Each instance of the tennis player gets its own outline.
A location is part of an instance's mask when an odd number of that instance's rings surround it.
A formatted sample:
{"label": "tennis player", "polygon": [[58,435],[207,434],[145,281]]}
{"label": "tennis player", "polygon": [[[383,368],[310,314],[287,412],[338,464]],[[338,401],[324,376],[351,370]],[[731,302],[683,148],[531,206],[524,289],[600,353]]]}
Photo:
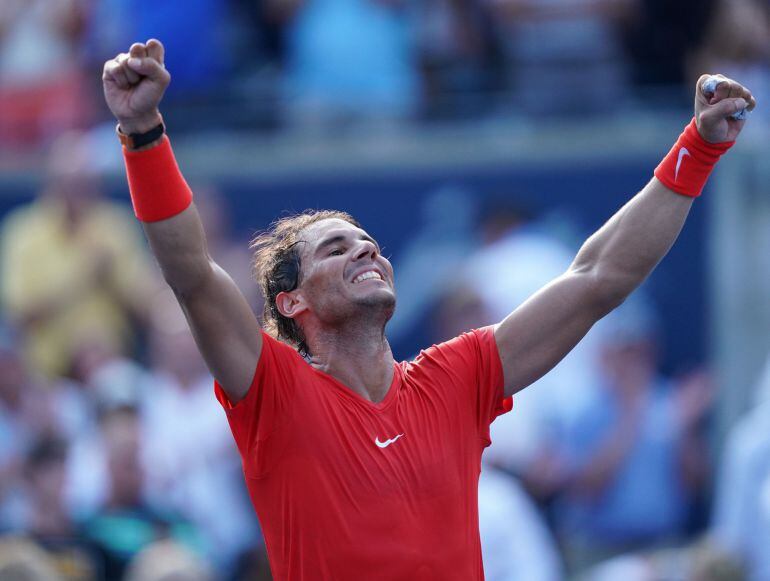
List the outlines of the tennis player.
{"label": "tennis player", "polygon": [[393,269],[376,242],[351,215],[335,211],[313,212],[282,219],[253,243],[259,280],[265,296],[264,330],[231,278],[208,256],[204,234],[190,191],[177,167],[158,107],[171,76],[164,68],[164,47],[156,40],[136,44],[104,65],[103,82],[107,104],[118,121],[133,204],[166,279],[180,302],[202,355],[215,378],[215,393],[226,413],[241,455],[250,495],[263,528],[272,571],[276,580],[347,580],[464,581],[483,579],[477,512],[477,488],[482,450],[489,445],[489,426],[496,416],[512,408],[511,396],[545,374],[561,360],[598,320],[620,304],[647,276],[671,247],[715,163],[731,146],[744,125],[743,112],[756,106],[751,93],[739,83],[721,76],[700,78],[695,93],[695,115],[645,187],[584,243],[570,268],[496,325],[474,330],[426,350],[411,362],[395,362],[383,329],[396,307]]}

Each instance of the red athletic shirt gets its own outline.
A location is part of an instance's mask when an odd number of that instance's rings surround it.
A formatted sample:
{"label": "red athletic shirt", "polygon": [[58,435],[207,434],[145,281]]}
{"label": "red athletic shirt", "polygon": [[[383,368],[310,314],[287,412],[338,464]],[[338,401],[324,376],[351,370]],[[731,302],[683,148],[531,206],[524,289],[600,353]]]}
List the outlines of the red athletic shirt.
{"label": "red athletic shirt", "polygon": [[248,489],[263,529],[273,576],[278,581],[377,581],[482,581],[483,573],[479,536],[477,494],[482,450],[489,445],[489,425],[496,416],[511,409],[512,399],[504,400],[502,368],[492,328],[487,326],[425,350],[412,362],[395,363],[393,382],[384,400],[374,405],[331,376],[310,366],[290,347],[263,333],[264,344],[252,384],[245,398],[233,406],[217,383],[214,391],[223,406],[242,457]]}

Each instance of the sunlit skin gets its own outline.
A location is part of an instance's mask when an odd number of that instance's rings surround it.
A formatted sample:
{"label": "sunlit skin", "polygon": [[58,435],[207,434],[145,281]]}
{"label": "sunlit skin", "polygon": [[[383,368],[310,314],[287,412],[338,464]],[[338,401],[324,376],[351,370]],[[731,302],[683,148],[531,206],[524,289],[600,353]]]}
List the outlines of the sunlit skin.
{"label": "sunlit skin", "polygon": [[[385,325],[394,312],[396,300],[392,265],[381,253],[377,242],[363,230],[341,219],[326,219],[308,226],[298,237],[302,241],[300,282],[296,290],[279,293],[276,299],[279,310],[285,316],[295,319],[302,329],[311,353],[311,364],[318,369],[332,375],[365,397],[378,401],[385,396],[393,378],[393,355],[384,333]],[[382,277],[353,282],[357,277],[372,270]]]}

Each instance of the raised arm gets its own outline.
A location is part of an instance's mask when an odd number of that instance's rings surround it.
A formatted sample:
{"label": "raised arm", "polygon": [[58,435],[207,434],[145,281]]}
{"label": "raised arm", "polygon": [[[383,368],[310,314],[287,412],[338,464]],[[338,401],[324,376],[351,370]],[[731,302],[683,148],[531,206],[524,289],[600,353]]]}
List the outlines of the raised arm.
{"label": "raised arm", "polygon": [[[203,228],[188,187],[178,170],[166,137],[161,135],[150,142],[134,149],[129,142],[125,155],[134,208],[143,225],[148,240],[167,282],[174,292],[184,312],[199,349],[210,370],[234,403],[240,400],[248,390],[259,358],[262,342],[259,325],[245,298],[227,273],[214,263],[208,253]],[[130,50],[105,63],[103,74],[104,93],[108,106],[118,121],[120,132],[132,136],[148,135],[163,122],[158,107],[171,77],[163,66],[164,48],[156,39],[145,43],[135,43]],[[139,136],[133,143],[142,142]]]}
{"label": "raised arm", "polygon": [[749,91],[734,81],[721,77],[713,93],[704,89],[704,83],[709,77],[705,75],[697,83],[695,103],[695,123],[683,135],[656,172],[656,176],[603,226],[585,242],[568,271],[539,291],[496,326],[495,335],[503,365],[506,395],[511,395],[535,381],[555,366],[589,330],[593,324],[623,302],[628,295],[642,283],[674,243],[694,201],[720,151],[725,151],[740,132],[745,122],[732,116],[745,108],[753,109],[755,102]]}

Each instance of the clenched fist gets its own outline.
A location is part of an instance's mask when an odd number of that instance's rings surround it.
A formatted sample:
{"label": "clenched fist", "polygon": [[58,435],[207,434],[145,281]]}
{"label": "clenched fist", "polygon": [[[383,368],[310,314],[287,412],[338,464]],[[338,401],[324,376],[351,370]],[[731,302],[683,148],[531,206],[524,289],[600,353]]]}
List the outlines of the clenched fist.
{"label": "clenched fist", "polygon": [[161,122],[158,106],[170,81],[170,75],[164,66],[164,47],[158,40],[152,39],[144,43],[133,43],[128,53],[122,53],[105,63],[102,78],[105,97],[108,106],[118,121],[122,132],[127,134],[136,133],[144,133],[152,129]]}
{"label": "clenched fist", "polygon": [[705,140],[712,143],[734,141],[745,123],[742,117],[737,119],[733,116],[745,109],[751,111],[756,106],[756,102],[750,91],[739,83],[722,75],[704,75],[697,81],[695,100],[695,117],[698,131]]}

